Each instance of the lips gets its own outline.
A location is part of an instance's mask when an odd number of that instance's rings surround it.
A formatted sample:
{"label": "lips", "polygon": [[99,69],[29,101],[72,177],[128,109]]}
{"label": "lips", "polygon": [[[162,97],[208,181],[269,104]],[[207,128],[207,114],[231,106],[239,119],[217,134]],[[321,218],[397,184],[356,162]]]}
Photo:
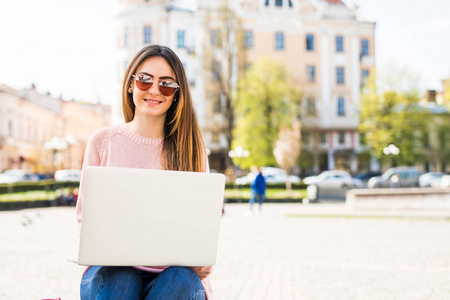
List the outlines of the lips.
{"label": "lips", "polygon": [[144,101],[150,104],[159,104],[163,102],[158,100],[152,99],[144,99]]}

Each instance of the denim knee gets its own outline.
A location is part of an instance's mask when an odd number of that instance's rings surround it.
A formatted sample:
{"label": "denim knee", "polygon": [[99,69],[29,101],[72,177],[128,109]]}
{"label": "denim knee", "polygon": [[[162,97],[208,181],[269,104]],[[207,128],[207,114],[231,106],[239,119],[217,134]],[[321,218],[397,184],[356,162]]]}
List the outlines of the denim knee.
{"label": "denim knee", "polygon": [[205,292],[201,281],[197,274],[192,269],[185,267],[170,267],[163,271],[148,288],[148,299],[184,299],[201,300],[205,299]]}
{"label": "denim knee", "polygon": [[80,288],[80,296],[82,300],[87,299],[139,299],[141,293],[143,288],[142,280],[137,270],[129,267],[100,267],[96,266],[90,268],[83,277]]}

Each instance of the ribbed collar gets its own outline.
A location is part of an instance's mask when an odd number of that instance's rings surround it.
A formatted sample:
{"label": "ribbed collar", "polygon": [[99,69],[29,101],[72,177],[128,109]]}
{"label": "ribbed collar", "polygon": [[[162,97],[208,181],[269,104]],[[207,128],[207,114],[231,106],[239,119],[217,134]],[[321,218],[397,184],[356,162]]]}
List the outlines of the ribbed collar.
{"label": "ribbed collar", "polygon": [[115,131],[120,134],[130,139],[135,142],[146,145],[157,146],[161,145],[164,139],[165,138],[150,138],[141,136],[131,132],[125,129],[125,124],[121,124],[113,127],[113,131]]}

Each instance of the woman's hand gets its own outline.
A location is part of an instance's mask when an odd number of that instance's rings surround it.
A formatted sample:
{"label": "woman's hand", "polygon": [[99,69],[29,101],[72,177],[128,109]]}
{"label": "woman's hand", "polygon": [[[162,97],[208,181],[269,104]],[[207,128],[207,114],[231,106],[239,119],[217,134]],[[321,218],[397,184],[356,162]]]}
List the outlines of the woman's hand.
{"label": "woman's hand", "polygon": [[189,267],[199,276],[200,280],[202,280],[208,276],[212,273],[212,267]]}

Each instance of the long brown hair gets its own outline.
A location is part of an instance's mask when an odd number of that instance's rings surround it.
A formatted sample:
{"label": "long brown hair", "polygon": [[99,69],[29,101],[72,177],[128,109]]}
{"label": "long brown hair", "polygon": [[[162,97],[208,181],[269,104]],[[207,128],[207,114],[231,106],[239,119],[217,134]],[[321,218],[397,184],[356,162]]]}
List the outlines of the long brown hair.
{"label": "long brown hair", "polygon": [[206,167],[206,158],[205,149],[197,119],[194,109],[183,65],[175,53],[169,48],[165,46],[155,45],[151,45],[145,47],[139,51],[131,61],[126,70],[123,82],[122,93],[122,108],[125,120],[128,123],[134,119],[135,107],[132,93],[127,93],[132,81],[132,77],[142,62],[151,57],[162,57],[167,62],[174,72],[177,81],[180,87],[174,96],[174,100],[167,112],[164,128],[164,140],[162,152],[162,159],[163,169],[169,170],[188,171],[204,172]]}

